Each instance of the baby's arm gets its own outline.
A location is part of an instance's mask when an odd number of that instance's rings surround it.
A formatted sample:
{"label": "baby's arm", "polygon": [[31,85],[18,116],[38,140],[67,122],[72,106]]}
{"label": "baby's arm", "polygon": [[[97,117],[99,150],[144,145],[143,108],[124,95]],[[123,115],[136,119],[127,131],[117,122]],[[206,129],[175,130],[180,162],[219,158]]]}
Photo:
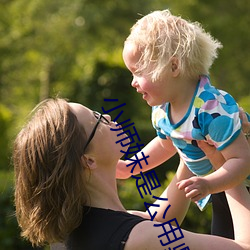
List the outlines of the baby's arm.
{"label": "baby's arm", "polygon": [[[222,149],[221,153],[225,160],[224,164],[216,171],[204,177],[192,177],[189,179],[181,181],[177,184],[180,189],[184,189],[186,196],[194,201],[196,201],[204,197],[210,193],[215,193],[223,191],[233,187],[243,182],[247,177],[250,173],[250,150],[249,145],[246,140],[242,132],[235,141],[223,150]],[[220,156],[220,158],[217,162],[223,163],[223,160]]]}
{"label": "baby's arm", "polygon": [[140,161],[142,168],[142,169],[137,165],[134,169],[133,173],[131,173],[131,166],[127,167],[128,163],[129,164],[133,162],[130,160],[136,160],[135,156],[134,156],[129,160],[120,160],[117,165],[116,178],[120,179],[124,179],[128,178],[132,175],[136,175],[140,173],[141,171],[144,172],[153,168],[161,164],[172,157],[176,152],[176,150],[172,143],[173,142],[169,139],[164,140],[158,137],[156,137],[151,141],[138,153],[137,154],[138,159],[142,159],[142,155],[141,152],[143,152],[145,157],[149,155],[149,158],[147,158],[148,166],[144,160]]}

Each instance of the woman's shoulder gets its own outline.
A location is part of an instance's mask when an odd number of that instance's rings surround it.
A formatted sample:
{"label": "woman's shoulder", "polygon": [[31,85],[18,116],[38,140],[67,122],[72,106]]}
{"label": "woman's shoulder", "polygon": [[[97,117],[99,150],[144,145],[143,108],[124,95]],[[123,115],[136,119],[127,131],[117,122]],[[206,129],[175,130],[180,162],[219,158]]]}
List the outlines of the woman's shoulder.
{"label": "woman's shoulder", "polygon": [[161,241],[162,240],[164,241],[164,235],[162,239],[161,239],[158,237],[165,233],[164,232],[163,226],[159,223],[153,221],[147,220],[145,220],[138,224],[134,226],[134,227],[131,231],[125,246],[124,250],[143,250],[147,249],[162,250],[163,248]]}
{"label": "woman's shoulder", "polygon": [[89,207],[84,207],[84,213],[83,218],[81,223],[70,235],[68,239],[66,244],[68,249],[77,249],[77,247],[81,247],[84,249],[94,249],[92,250],[101,249],[124,249],[120,246],[125,244],[130,233],[134,226],[143,221],[145,221],[145,219],[139,216],[133,215],[126,212],[112,210],[108,209]]}

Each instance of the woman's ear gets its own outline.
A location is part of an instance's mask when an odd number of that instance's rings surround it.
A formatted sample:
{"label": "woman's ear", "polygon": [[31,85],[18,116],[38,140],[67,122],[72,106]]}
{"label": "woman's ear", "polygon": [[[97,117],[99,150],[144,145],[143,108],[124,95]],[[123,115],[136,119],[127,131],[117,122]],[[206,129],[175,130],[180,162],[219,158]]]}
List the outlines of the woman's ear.
{"label": "woman's ear", "polygon": [[170,64],[171,62],[171,69],[174,77],[177,77],[179,75],[180,71],[179,66],[179,62],[178,58],[174,57],[172,58]]}
{"label": "woman's ear", "polygon": [[87,163],[87,165],[90,170],[93,169],[97,168],[94,158],[91,157],[87,155],[83,155],[82,157],[82,161],[83,160],[86,165]]}

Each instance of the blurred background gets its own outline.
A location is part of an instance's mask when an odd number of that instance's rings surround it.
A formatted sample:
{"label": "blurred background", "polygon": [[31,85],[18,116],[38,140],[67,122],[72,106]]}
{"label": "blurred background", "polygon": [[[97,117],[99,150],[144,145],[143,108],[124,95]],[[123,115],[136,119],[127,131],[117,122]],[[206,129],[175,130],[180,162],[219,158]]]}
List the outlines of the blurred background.
{"label": "blurred background", "polygon": [[[203,27],[208,31],[224,45],[211,70],[211,78],[214,85],[232,94],[238,102],[246,111],[250,112],[250,89],[249,85],[250,73],[250,33],[249,29],[250,21],[250,7],[249,0],[212,0],[208,1],[196,0],[176,1],[170,0],[144,0],[128,1],[106,0],[0,0],[0,249],[12,250],[33,249],[29,243],[20,238],[20,234],[14,214],[13,195],[13,168],[11,162],[12,141],[24,122],[28,114],[37,103],[45,98],[59,95],[75,102],[79,102],[95,110],[101,111],[101,107],[108,107],[103,98],[119,99],[119,103],[125,103],[123,119],[129,118],[133,121],[144,145],[155,136],[150,119],[151,109],[147,105],[130,85],[132,77],[124,65],[121,54],[124,40],[128,36],[130,28],[141,15],[145,15],[154,10],[168,8],[176,15],[180,15],[184,18],[202,23]],[[198,232],[210,232],[211,207],[207,208],[205,212],[200,212],[196,206],[192,204],[182,227]],[[144,200],[140,198],[134,179],[118,181],[121,198],[127,209],[145,209]],[[177,155],[163,166],[157,168],[157,174],[163,186],[157,189],[155,195],[159,194],[172,177],[178,163]],[[151,196],[145,199],[151,202]]]}

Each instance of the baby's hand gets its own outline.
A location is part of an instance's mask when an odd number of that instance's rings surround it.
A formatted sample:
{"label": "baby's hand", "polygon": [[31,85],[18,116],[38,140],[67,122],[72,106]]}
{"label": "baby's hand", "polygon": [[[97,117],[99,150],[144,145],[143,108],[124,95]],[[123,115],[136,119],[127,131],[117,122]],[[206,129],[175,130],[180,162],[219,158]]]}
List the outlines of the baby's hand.
{"label": "baby's hand", "polygon": [[199,200],[202,198],[206,197],[210,192],[209,190],[210,190],[208,181],[203,177],[199,177],[195,176],[188,179],[179,181],[177,184],[178,189],[182,190],[186,193],[186,197],[191,199],[194,202]]}

